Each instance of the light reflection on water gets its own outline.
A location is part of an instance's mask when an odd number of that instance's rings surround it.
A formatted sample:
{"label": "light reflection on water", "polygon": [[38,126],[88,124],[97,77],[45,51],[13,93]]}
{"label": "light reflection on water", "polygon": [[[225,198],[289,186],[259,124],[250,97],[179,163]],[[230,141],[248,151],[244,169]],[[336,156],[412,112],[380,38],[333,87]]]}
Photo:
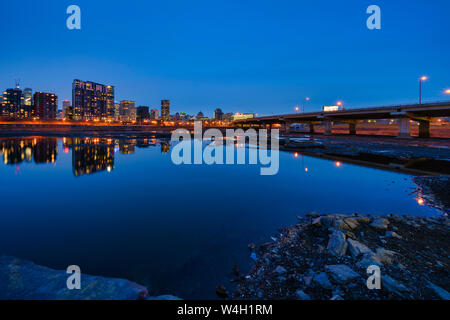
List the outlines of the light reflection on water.
{"label": "light reflection on water", "polygon": [[78,264],[84,273],[126,278],[148,286],[153,294],[171,293],[184,298],[214,298],[216,284],[229,285],[233,266],[237,263],[244,272],[251,266],[247,245],[252,242],[259,243],[270,241],[277,228],[295,223],[296,216],[312,211],[327,213],[344,213],[438,215],[437,211],[426,206],[421,196],[410,192],[417,188],[409,175],[305,156],[299,153],[280,152],[280,172],[274,176],[260,176],[259,165],[173,165],[170,156],[170,144],[155,137],[122,139],[104,138],[80,138],[32,137],[0,139],[0,149],[3,159],[0,169],[0,193],[3,199],[0,217],[0,253],[14,256],[59,269],[65,269],[68,265]]}

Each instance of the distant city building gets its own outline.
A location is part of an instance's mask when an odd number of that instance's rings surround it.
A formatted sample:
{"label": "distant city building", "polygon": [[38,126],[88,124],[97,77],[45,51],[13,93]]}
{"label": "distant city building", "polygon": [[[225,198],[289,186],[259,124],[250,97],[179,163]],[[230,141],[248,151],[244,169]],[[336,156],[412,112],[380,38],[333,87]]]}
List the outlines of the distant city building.
{"label": "distant city building", "polygon": [[159,111],[156,109],[152,109],[150,113],[150,119],[155,120],[159,118]]}
{"label": "distant city building", "polygon": [[37,118],[41,120],[56,120],[57,116],[57,97],[54,93],[35,92],[33,97],[35,113]]}
{"label": "distant city building", "polygon": [[32,109],[31,107],[25,106],[23,102],[24,100],[22,93],[22,90],[18,87],[14,88],[8,89],[3,93],[3,99],[1,111],[2,116],[7,118],[16,119],[22,119],[31,117]]}
{"label": "distant city building", "polygon": [[222,121],[229,122],[231,122],[233,118],[233,113],[226,113],[222,115]]}
{"label": "distant city building", "polygon": [[119,121],[120,119],[120,103],[116,102],[115,101],[114,108],[114,119],[115,121]]}
{"label": "distant city building", "polygon": [[31,107],[33,104],[32,93],[32,89],[30,88],[25,88],[22,94],[24,99],[23,100],[23,104],[26,106]]}
{"label": "distant city building", "polygon": [[192,117],[190,115],[185,112],[181,112],[180,115],[180,119],[183,120],[188,120]]}
{"label": "distant city building", "polygon": [[63,107],[62,114],[63,119],[72,120],[73,118],[73,109],[69,100],[65,99],[62,104]]}
{"label": "distant city building", "polygon": [[112,120],[114,119],[114,87],[109,85],[104,85],[89,81],[85,82],[80,80],[75,79],[73,82],[72,91],[72,97],[74,120],[95,120],[99,121]]}
{"label": "distant city building", "polygon": [[119,120],[122,121],[128,122],[132,122],[136,121],[136,113],[135,102],[133,101],[128,100],[124,100],[120,102],[119,116]]}
{"label": "distant city building", "polygon": [[232,116],[232,120],[234,121],[239,120],[241,120],[253,118],[256,116],[254,114],[246,113],[236,113]]}
{"label": "distant city building", "polygon": [[149,107],[145,106],[138,106],[136,110],[136,119],[138,122],[142,122],[145,120],[149,120],[150,118]]}
{"label": "distant city building", "polygon": [[20,105],[22,104],[22,92],[20,89],[14,88],[16,89],[7,89],[3,94],[2,112],[2,116],[9,118],[15,118],[19,116]]}
{"label": "distant city building", "polygon": [[161,100],[161,119],[166,121],[169,120],[170,120],[170,100]]}
{"label": "distant city building", "polygon": [[214,119],[217,120],[222,120],[223,114],[222,110],[219,108],[217,108],[214,112]]}

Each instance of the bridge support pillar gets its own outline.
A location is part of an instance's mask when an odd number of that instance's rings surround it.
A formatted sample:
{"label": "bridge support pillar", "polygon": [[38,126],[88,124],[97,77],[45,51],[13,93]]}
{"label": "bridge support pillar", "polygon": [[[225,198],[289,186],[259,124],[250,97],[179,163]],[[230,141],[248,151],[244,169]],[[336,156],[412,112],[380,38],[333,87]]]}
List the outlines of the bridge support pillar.
{"label": "bridge support pillar", "polygon": [[409,138],[411,137],[410,132],[410,119],[408,118],[400,118],[402,119],[398,119],[398,138]]}
{"label": "bridge support pillar", "polygon": [[326,120],[325,122],[324,120],[325,132],[324,130],[324,135],[331,135],[332,133],[332,124],[331,120]]}
{"label": "bridge support pillar", "polygon": [[349,134],[352,135],[356,135],[356,123],[349,123]]}
{"label": "bridge support pillar", "polygon": [[424,120],[420,120],[419,123],[419,138],[429,138],[430,136],[430,121]]}
{"label": "bridge support pillar", "polygon": [[309,126],[309,132],[310,134],[314,134],[315,132],[314,124],[312,123],[310,123]]}

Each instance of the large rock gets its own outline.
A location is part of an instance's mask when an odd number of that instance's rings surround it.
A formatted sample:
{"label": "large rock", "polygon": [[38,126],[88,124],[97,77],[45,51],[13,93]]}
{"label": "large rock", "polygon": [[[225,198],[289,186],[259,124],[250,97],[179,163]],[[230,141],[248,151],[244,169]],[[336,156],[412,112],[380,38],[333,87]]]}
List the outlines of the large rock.
{"label": "large rock", "polygon": [[286,273],[287,271],[284,267],[280,266],[278,266],[274,269],[274,273],[277,273],[281,275],[282,274]]}
{"label": "large rock", "polygon": [[376,229],[382,230],[386,230],[389,224],[389,221],[387,219],[383,218],[376,218],[370,225],[370,226]]}
{"label": "large rock", "polygon": [[391,231],[386,231],[385,237],[388,238],[393,238],[402,239],[402,236],[401,236],[395,232]]}
{"label": "large rock", "polygon": [[444,289],[430,282],[429,281],[427,287],[433,290],[441,299],[446,300],[450,300],[450,293]]}
{"label": "large rock", "polygon": [[326,271],[330,274],[333,279],[339,283],[344,284],[346,284],[360,277],[360,275],[354,271],[349,267],[346,265],[340,264],[342,265],[329,265],[325,266]]}
{"label": "large rock", "polygon": [[351,239],[347,239],[348,244],[348,248],[353,257],[357,257],[361,255],[372,254],[373,254],[373,251],[365,245],[355,240]]}
{"label": "large rock", "polygon": [[326,216],[321,216],[317,218],[311,223],[315,226],[319,227],[324,227],[326,228],[334,226],[335,219],[334,217]]}
{"label": "large rock", "polygon": [[328,278],[327,274],[324,272],[322,272],[314,276],[313,281],[315,283],[325,289],[332,289],[332,285]]}
{"label": "large rock", "polygon": [[0,259],[0,300],[132,300],[143,299],[148,296],[148,292],[146,288],[138,284],[126,280],[115,278],[108,278],[81,274],[81,289],[77,289],[69,290],[66,283],[69,276],[65,270],[55,270],[34,264],[30,262],[11,257],[2,256]]}
{"label": "large rock", "polygon": [[354,218],[358,223],[362,224],[366,224],[370,222],[370,218],[367,216],[359,216]]}
{"label": "large rock", "polygon": [[347,243],[345,239],[345,235],[340,231],[336,230],[334,230],[332,234],[330,236],[329,241],[327,246],[327,250],[332,254],[336,256],[344,256],[346,252],[348,244]]}
{"label": "large rock", "polygon": [[410,291],[407,287],[398,281],[388,276],[381,276],[381,286],[386,290],[403,298],[407,298]]}
{"label": "large rock", "polygon": [[304,290],[297,290],[296,293],[297,299],[300,300],[311,300],[310,296],[303,291]]}
{"label": "large rock", "polygon": [[392,264],[394,258],[397,253],[393,251],[389,250],[379,247],[378,249],[377,247],[376,253],[372,255],[372,258],[377,261],[378,261],[382,264]]}
{"label": "large rock", "polygon": [[351,218],[345,218],[343,219],[337,219],[335,223],[336,228],[344,230],[352,230],[357,228],[359,224],[358,223],[355,219]]}

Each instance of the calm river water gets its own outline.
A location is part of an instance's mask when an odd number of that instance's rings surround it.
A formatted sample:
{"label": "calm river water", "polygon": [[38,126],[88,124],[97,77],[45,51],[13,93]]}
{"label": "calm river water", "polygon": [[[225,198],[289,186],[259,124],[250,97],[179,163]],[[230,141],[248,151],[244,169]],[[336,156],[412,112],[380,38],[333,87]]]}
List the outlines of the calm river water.
{"label": "calm river water", "polygon": [[176,165],[171,162],[170,145],[155,138],[141,139],[118,139],[31,137],[29,138],[0,138],[1,163],[0,168],[0,255],[4,254],[14,256],[57,269],[63,269],[72,264],[79,265],[83,273],[129,279],[149,287],[151,295],[173,294],[186,299],[201,298],[214,298],[216,285],[223,284],[229,287],[233,265],[238,264],[244,273],[251,267],[248,244],[270,241],[270,237],[277,234],[277,228],[296,223],[296,216],[312,211],[324,213],[360,213],[384,215],[389,213],[432,216],[440,213],[423,204],[412,191],[416,189],[412,176],[326,160],[280,151],[280,172],[273,176],[261,176],[258,165]]}

